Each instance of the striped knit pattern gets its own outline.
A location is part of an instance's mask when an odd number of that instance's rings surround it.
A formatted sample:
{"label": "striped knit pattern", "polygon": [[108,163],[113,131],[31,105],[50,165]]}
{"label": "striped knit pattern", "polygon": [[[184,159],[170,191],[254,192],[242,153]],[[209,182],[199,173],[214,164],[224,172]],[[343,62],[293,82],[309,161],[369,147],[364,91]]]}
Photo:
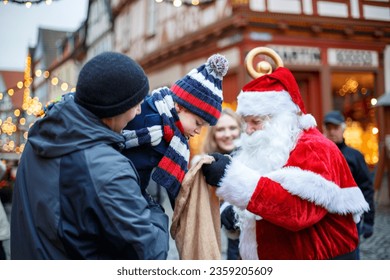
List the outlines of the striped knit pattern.
{"label": "striped knit pattern", "polygon": [[157,109],[162,119],[164,135],[163,136],[165,141],[169,142],[169,145],[163,157],[159,163],[152,176],[152,179],[157,183],[164,187],[175,197],[176,197],[179,191],[181,183],[188,168],[188,164],[190,152],[188,142],[183,133],[183,130],[177,113],[174,104],[171,92],[168,88],[164,87],[157,90],[152,93],[152,98]]}
{"label": "striped knit pattern", "polygon": [[216,53],[208,59],[206,63],[197,68],[192,70],[185,76],[181,79],[175,82],[171,89],[174,94],[173,97],[175,102],[186,108],[193,113],[199,116],[211,125],[216,125],[221,113],[223,100],[222,87],[222,80],[228,70],[228,63],[225,57]]}
{"label": "striped knit pattern", "polygon": [[[211,125],[215,125],[219,118],[221,113],[222,107],[222,101],[220,98],[217,102],[212,96],[208,95],[202,96],[202,99],[193,94],[193,89],[196,85],[197,81],[191,81],[191,85],[186,81],[181,80],[172,86],[171,90],[176,93],[174,97],[176,102],[183,106],[206,121]],[[200,87],[200,85],[197,86]]]}
{"label": "striped knit pattern", "polygon": [[157,125],[154,126],[145,128],[144,128],[137,130],[127,130],[123,131],[123,135],[124,135],[126,140],[125,144],[127,149],[149,143],[153,146],[154,146],[158,145],[161,141],[163,133],[162,128],[161,126]]}
{"label": "striped knit pattern", "polygon": [[176,197],[180,189],[181,183],[188,169],[189,154],[190,155],[188,142],[183,133],[182,127],[174,105],[171,92],[168,88],[164,87],[156,90],[152,92],[152,99],[162,119],[162,127],[158,125],[131,131],[124,131],[124,135],[126,139],[126,148],[140,146],[146,144],[157,145],[163,138],[169,145],[164,155],[152,175],[152,179],[158,184],[164,187],[172,195]]}

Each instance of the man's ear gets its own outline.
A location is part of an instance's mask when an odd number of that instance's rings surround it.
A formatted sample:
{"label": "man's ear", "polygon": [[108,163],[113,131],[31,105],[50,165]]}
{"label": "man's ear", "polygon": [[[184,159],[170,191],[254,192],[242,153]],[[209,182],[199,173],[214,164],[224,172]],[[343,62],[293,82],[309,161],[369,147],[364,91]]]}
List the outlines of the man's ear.
{"label": "man's ear", "polygon": [[344,132],[347,126],[345,122],[344,122],[340,124],[342,128],[343,133]]}

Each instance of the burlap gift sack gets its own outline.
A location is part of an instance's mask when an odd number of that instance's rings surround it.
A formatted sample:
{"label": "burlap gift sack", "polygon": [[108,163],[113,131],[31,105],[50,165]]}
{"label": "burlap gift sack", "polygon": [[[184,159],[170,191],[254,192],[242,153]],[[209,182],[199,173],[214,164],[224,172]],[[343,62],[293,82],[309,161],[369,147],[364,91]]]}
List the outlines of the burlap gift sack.
{"label": "burlap gift sack", "polygon": [[171,236],[175,240],[180,259],[183,260],[217,260],[221,259],[221,227],[219,207],[219,199],[215,193],[215,187],[212,187],[207,184],[202,173],[201,166],[205,163],[209,163],[214,159],[209,157],[203,157],[188,171],[182,183],[181,189],[175,202],[175,209],[173,214],[172,223],[170,230]]}

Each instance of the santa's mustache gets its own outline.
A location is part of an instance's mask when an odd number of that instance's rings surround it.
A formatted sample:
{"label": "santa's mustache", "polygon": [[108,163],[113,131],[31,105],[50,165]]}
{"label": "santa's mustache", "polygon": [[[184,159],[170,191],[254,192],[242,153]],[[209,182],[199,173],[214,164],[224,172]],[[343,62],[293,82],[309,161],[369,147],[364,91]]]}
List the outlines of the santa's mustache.
{"label": "santa's mustache", "polygon": [[286,120],[275,119],[273,123],[270,123],[261,130],[256,131],[250,135],[244,133],[241,137],[241,150],[238,156],[247,166],[262,172],[269,172],[277,168],[281,168],[287,161],[291,151],[295,145],[300,131],[291,119],[286,123]]}

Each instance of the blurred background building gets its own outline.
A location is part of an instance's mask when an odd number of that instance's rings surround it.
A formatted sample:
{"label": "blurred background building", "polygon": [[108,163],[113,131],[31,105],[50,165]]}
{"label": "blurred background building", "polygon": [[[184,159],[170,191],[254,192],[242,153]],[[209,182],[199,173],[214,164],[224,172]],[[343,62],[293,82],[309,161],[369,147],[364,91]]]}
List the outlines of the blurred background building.
{"label": "blurred background building", "polygon": [[[86,20],[76,31],[70,31],[40,29],[36,46],[30,47],[24,73],[11,73],[0,70],[1,157],[18,157],[23,149],[29,127],[36,119],[36,115],[46,103],[70,91],[74,91],[78,73],[83,64],[92,57],[104,51],[117,51],[130,56],[140,63],[149,77],[151,88],[169,86],[193,68],[202,63],[213,53],[220,53],[226,56],[230,65],[229,71],[223,82],[225,107],[235,108],[237,96],[242,86],[251,80],[244,65],[246,54],[255,47],[264,46],[274,49],[297,79],[307,111],[316,118],[320,131],[322,118],[329,111],[335,109],[342,111],[347,120],[346,143],[361,151],[373,172],[380,165],[390,167],[390,161],[385,142],[386,135],[390,135],[388,105],[377,105],[378,99],[390,93],[390,0],[181,0],[89,0]],[[201,134],[190,141],[192,154],[196,154],[205,135]],[[269,58],[258,56],[256,63]],[[11,80],[10,75],[17,78]]]}

